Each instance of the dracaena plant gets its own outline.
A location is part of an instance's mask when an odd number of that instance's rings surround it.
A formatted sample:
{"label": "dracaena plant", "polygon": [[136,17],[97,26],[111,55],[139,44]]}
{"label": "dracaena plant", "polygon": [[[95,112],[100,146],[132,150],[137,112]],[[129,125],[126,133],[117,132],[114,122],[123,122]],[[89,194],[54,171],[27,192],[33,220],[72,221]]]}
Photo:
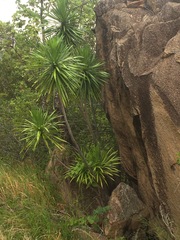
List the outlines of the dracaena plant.
{"label": "dracaena plant", "polygon": [[80,56],[82,64],[80,81],[80,85],[78,89],[78,94],[82,97],[80,98],[85,99],[89,101],[90,103],[93,98],[96,101],[100,99],[101,97],[101,88],[106,81],[108,77],[108,73],[103,70],[103,63],[98,60],[95,54],[89,45],[85,45],[76,49],[78,50],[76,50],[78,56]]}
{"label": "dracaena plant", "polygon": [[54,37],[48,40],[47,40],[45,44],[40,44],[38,48],[32,53],[31,61],[30,62],[29,67],[32,71],[36,73],[36,75],[32,77],[35,86],[40,95],[55,96],[58,92],[59,97],[65,106],[68,102],[70,93],[72,95],[76,93],[76,91],[79,86],[80,82],[81,70],[83,63],[81,63],[79,56],[75,56],[72,54],[71,47],[68,47],[64,42],[63,38]]}
{"label": "dracaena plant", "polygon": [[51,14],[50,12],[49,17],[52,22],[51,26],[50,27],[46,29],[46,34],[51,36],[56,35],[59,37],[62,37],[64,41],[67,45],[71,45],[75,46],[82,42],[83,40],[82,35],[83,37],[83,33],[82,31],[79,27],[79,17],[77,13],[75,8],[73,9],[68,2],[68,0],[56,0],[52,6]]}
{"label": "dracaena plant", "polygon": [[82,63],[79,56],[75,56],[72,54],[71,47],[67,46],[64,41],[62,37],[53,37],[45,43],[40,45],[38,49],[32,53],[32,58],[30,64],[30,68],[36,73],[32,80],[35,78],[34,84],[40,96],[44,95],[49,98],[53,97],[55,98],[58,94],[60,108],[72,143],[79,152],[80,152],[79,146],[74,137],[69,123],[66,114],[65,107],[69,101],[69,97],[75,95],[78,88],[80,84],[81,70],[83,64]]}
{"label": "dracaena plant", "polygon": [[57,115],[53,111],[50,115],[46,110],[45,112],[40,109],[35,109],[31,111],[30,112],[30,116],[31,116],[29,120],[26,119],[24,124],[22,126],[22,140],[25,141],[25,149],[27,150],[31,148],[34,152],[41,141],[43,141],[47,148],[49,152],[50,155],[51,153],[51,145],[55,146],[60,149],[63,149],[62,145],[65,141],[60,137],[60,128],[61,124],[57,120]]}
{"label": "dracaena plant", "polygon": [[79,184],[83,184],[87,186],[87,187],[94,186],[92,187],[97,187],[99,186],[103,188],[104,184],[108,184],[107,180],[108,178],[112,180],[114,179],[114,177],[118,175],[119,171],[118,167],[120,163],[120,160],[117,154],[117,151],[115,151],[111,148],[107,147],[107,146],[102,149],[99,144],[96,145],[92,145],[88,150],[84,150],[83,153],[84,157],[86,158],[87,164],[85,164],[82,158],[78,153],[75,160],[75,161],[70,167],[66,174],[66,178],[70,178],[72,182],[73,179],[74,180]]}
{"label": "dracaena plant", "polygon": [[[94,102],[96,105],[100,100],[102,95],[101,92],[103,84],[105,83],[108,77],[108,73],[104,71],[103,67],[103,63],[98,60],[94,52],[89,45],[83,45],[85,46],[78,47],[76,50],[77,55],[81,57],[82,66],[81,71],[80,81],[80,85],[77,92],[77,95],[80,101],[79,102],[80,107],[83,114],[83,117],[86,122],[91,138],[92,137],[94,144],[98,140],[100,140],[96,126],[97,126],[96,121],[94,106]],[[94,124],[91,123],[94,122]],[[89,110],[88,108],[89,105]],[[95,127],[92,126],[94,125]]]}

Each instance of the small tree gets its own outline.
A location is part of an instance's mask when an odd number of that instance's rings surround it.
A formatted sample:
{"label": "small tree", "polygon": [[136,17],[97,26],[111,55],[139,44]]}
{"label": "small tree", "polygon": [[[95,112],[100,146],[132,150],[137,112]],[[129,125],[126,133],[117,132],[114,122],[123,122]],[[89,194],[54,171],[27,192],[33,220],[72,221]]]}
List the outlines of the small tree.
{"label": "small tree", "polygon": [[32,59],[30,67],[32,70],[36,71],[38,76],[36,79],[34,84],[40,96],[47,96],[47,98],[54,97],[58,94],[60,106],[65,122],[71,141],[78,151],[79,147],[74,137],[66,115],[65,106],[68,103],[70,95],[74,95],[78,87],[81,73],[81,69],[82,65],[78,56],[73,56],[71,52],[71,47],[69,47],[64,43],[63,38],[54,37],[50,39],[44,44],[40,44],[39,48],[32,54]]}
{"label": "small tree", "polygon": [[[102,86],[109,75],[102,69],[102,63],[99,62],[95,56],[95,54],[90,47],[84,44],[80,48],[78,44],[82,43],[82,29],[78,22],[78,16],[76,11],[73,12],[67,0],[58,0],[53,4],[52,12],[49,16],[58,23],[46,30],[50,38],[45,41],[38,46],[37,50],[32,53],[32,55],[29,68],[35,73],[32,78],[34,81],[34,85],[40,96],[48,97],[47,99],[53,98],[54,100],[58,95],[59,103],[59,109],[63,116],[70,138],[70,142],[77,149],[77,154],[83,163],[86,169],[88,169],[88,173],[94,172],[95,177],[92,181],[103,186],[103,182],[107,182],[105,176],[110,176],[117,173],[114,167],[106,169],[106,167],[101,164],[115,164],[116,159],[109,149],[106,154],[109,154],[109,160],[99,148],[101,156],[93,160],[99,165],[99,171],[95,171],[92,165],[92,161],[88,162],[88,159],[92,153],[88,151],[82,151],[74,136],[66,114],[66,108],[71,97],[75,96],[79,98],[82,106],[86,106],[86,101],[91,105],[93,100],[99,100],[101,95],[100,92]],[[91,122],[86,110],[85,116],[90,129],[91,127]],[[36,135],[36,140],[32,141],[35,148],[39,139]],[[103,168],[104,173],[100,174]],[[93,132],[91,128],[91,132],[93,136]],[[99,158],[98,162],[95,161]],[[30,140],[30,145],[32,144]]]}

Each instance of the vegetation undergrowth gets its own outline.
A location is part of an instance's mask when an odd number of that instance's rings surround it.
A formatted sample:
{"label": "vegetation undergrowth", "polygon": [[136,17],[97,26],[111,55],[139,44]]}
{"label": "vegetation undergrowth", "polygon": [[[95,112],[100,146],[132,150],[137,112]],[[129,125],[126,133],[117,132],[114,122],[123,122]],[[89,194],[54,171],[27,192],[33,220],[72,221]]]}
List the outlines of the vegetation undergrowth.
{"label": "vegetation undergrowth", "polygon": [[59,223],[53,220],[53,211],[56,203],[54,198],[51,194],[50,186],[47,181],[44,177],[42,179],[40,170],[32,165],[16,164],[11,165],[3,163],[1,159],[0,170],[0,203],[1,201],[0,209],[1,235],[1,239],[60,239],[60,232]]}
{"label": "vegetation undergrowth", "polygon": [[120,160],[118,156],[117,157],[117,152],[113,151],[113,149],[108,149],[108,147],[104,147],[104,151],[103,149],[99,147],[101,146],[97,144],[96,145],[90,146],[88,150],[84,151],[83,157],[84,155],[85,157],[88,165],[84,164],[84,163],[81,156],[77,154],[76,160],[67,172],[66,177],[70,177],[72,181],[73,180],[75,179],[78,184],[85,184],[87,188],[88,187],[91,186],[95,187],[99,186],[103,188],[103,185],[106,184],[108,185],[106,177],[112,180],[113,180],[113,177],[118,175],[119,172],[118,167]]}
{"label": "vegetation undergrowth", "polygon": [[10,239],[22,240],[26,239],[31,240],[82,240],[81,235],[86,235],[90,237],[89,232],[93,231],[102,234],[102,225],[109,207],[99,207],[96,209],[89,215],[82,211],[77,204],[75,204],[76,199],[74,199],[73,210],[72,206],[68,206],[61,197],[58,190],[50,180],[48,176],[44,175],[44,170],[39,166],[30,161],[28,162],[6,161],[1,158],[0,161],[0,237],[1,240],[12,240]]}
{"label": "vegetation undergrowth", "polygon": [[180,165],[180,151],[177,155],[177,164]]}
{"label": "vegetation undergrowth", "polygon": [[[108,184],[120,176],[118,154],[112,131],[103,109],[101,89],[108,80],[109,76],[105,69],[104,63],[99,60],[96,54],[94,29],[95,17],[93,9],[97,0],[83,2],[78,0],[58,0],[52,1],[44,0],[40,1],[30,0],[25,4],[17,0],[17,11],[14,15],[12,23],[6,23],[0,22],[1,41],[0,48],[0,67],[1,71],[0,82],[0,205],[0,239],[30,239],[34,240],[43,239],[81,240],[81,233],[87,232],[86,239],[88,235],[88,229],[100,230],[99,216],[107,211],[100,195],[106,187],[108,193]],[[83,192],[86,187],[99,197],[98,203],[103,202],[102,206],[96,212],[88,211],[79,204],[75,205],[74,192],[69,191],[72,198],[68,201],[66,185],[71,179],[71,184],[75,184],[78,190],[75,194],[81,194],[87,198]],[[49,181],[55,176],[55,182]],[[60,152],[55,154],[57,148]],[[97,204],[91,208],[96,208]]]}

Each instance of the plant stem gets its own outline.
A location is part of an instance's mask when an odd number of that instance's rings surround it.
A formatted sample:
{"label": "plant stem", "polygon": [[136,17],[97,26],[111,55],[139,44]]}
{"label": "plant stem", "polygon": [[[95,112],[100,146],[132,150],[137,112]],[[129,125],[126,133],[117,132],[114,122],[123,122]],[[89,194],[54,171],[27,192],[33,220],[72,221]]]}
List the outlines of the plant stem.
{"label": "plant stem", "polygon": [[64,105],[60,97],[59,99],[60,105],[63,117],[64,117],[64,119],[67,129],[69,135],[71,139],[71,141],[77,151],[81,157],[84,162],[86,166],[86,167],[90,168],[89,167],[88,163],[84,156],[77,142],[78,141],[76,141],[71,128],[69,122],[67,118],[67,116]]}

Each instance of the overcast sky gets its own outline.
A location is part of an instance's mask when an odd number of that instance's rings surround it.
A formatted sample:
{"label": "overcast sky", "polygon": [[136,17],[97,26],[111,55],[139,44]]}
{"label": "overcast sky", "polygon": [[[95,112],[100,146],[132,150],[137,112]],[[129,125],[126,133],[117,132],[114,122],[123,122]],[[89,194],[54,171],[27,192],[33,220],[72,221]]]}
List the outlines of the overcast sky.
{"label": "overcast sky", "polygon": [[11,20],[11,16],[15,13],[16,9],[16,7],[15,0],[0,0],[0,20],[3,21],[9,21]]}
{"label": "overcast sky", "polygon": [[[0,0],[0,20],[6,22],[4,21],[9,21],[11,20],[11,16],[15,13],[16,9],[16,7],[15,0]],[[28,0],[24,0],[22,1],[23,3],[27,1]]]}

